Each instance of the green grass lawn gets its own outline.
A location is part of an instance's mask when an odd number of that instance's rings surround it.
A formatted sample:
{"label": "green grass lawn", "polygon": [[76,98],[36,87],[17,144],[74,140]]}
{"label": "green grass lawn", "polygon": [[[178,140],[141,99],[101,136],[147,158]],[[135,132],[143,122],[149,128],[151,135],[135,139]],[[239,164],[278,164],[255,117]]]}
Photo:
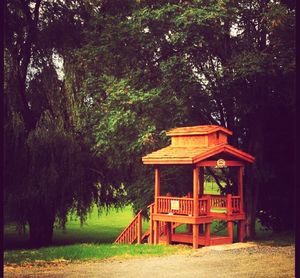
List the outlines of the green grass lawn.
{"label": "green grass lawn", "polygon": [[171,245],[167,246],[163,245],[142,245],[138,244],[128,245],[124,244],[120,245],[112,244],[96,244],[92,243],[88,244],[84,243],[82,244],[76,244],[65,246],[48,247],[36,249],[7,251],[4,252],[4,260],[5,264],[15,264],[37,262],[62,261],[72,261],[99,260],[113,257],[116,258],[124,258],[140,256],[161,256],[170,255],[176,253],[186,253],[190,251],[189,247],[181,245]]}
{"label": "green grass lawn", "polygon": [[[191,249],[189,247],[180,245],[173,246],[151,245],[117,245],[111,244],[130,222],[134,216],[131,206],[129,206],[121,210],[111,209],[108,214],[102,213],[98,218],[98,212],[96,206],[89,216],[86,223],[81,228],[79,219],[71,217],[67,223],[65,232],[60,229],[54,228],[53,246],[45,248],[33,249],[28,249],[28,231],[23,235],[19,235],[16,231],[14,225],[6,225],[4,231],[4,263],[21,263],[37,261],[68,260],[79,260],[102,259],[112,257],[124,257],[144,255],[153,256],[158,256],[183,252]],[[143,221],[143,231],[148,230],[148,222]]]}
{"label": "green grass lawn", "polygon": [[[111,209],[109,213],[103,212],[99,217],[97,207],[95,207],[89,215],[86,222],[83,226],[80,226],[80,220],[74,217],[69,217],[69,221],[67,222],[65,231],[56,227],[54,230],[53,241],[53,245],[67,245],[79,243],[112,243],[129,223],[133,219],[134,215],[131,207],[128,206],[121,210]],[[5,225],[4,230],[4,249],[13,249],[28,248],[28,228],[24,235],[18,235],[14,224]],[[148,230],[148,222],[143,221],[143,231]]]}

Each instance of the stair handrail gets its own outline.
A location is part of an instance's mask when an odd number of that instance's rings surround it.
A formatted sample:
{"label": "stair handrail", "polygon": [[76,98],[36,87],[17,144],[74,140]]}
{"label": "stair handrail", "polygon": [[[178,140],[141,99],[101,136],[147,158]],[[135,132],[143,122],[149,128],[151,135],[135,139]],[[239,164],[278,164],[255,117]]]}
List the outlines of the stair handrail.
{"label": "stair handrail", "polygon": [[142,239],[141,232],[141,215],[143,210],[140,210],[137,214],[129,224],[118,237],[114,242],[115,243],[119,243],[119,241],[123,236],[132,226],[136,221],[138,226],[139,225],[138,231],[136,237],[129,243],[131,243],[137,238],[138,243],[141,243],[141,237]]}

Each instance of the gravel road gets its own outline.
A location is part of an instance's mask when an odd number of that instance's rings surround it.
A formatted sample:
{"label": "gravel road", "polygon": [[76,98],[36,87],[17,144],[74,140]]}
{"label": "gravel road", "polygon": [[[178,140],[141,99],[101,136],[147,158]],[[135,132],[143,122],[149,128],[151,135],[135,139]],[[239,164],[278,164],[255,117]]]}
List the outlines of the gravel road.
{"label": "gravel road", "polygon": [[234,243],[236,244],[205,247],[192,251],[187,254],[174,255],[163,257],[158,257],[118,259],[111,259],[98,261],[75,263],[64,263],[34,264],[19,266],[4,266],[4,277],[72,277],[127,278],[140,277],[145,278],[149,277],[153,278],[168,277],[176,278],[193,277],[202,277],[209,278],[228,277],[232,278],[237,277],[265,277],[270,278],[291,277],[295,277],[294,271],[295,267],[295,249],[294,245],[281,247],[277,247],[252,243]]}

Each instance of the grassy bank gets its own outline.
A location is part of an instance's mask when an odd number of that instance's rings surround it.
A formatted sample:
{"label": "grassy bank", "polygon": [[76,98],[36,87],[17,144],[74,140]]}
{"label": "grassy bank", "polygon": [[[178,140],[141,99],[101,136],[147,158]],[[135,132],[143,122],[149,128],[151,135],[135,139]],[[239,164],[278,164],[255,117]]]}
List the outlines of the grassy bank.
{"label": "grassy bank", "polygon": [[51,247],[28,250],[17,250],[4,252],[4,258],[5,264],[15,264],[37,262],[62,261],[73,261],[98,260],[110,258],[123,258],[141,256],[163,256],[178,253],[188,252],[191,249],[186,246],[180,245],[167,246],[159,245],[126,245],[104,244],[73,244],[75,245]]}
{"label": "grassy bank", "polygon": [[[75,244],[82,243],[112,243],[122,231],[129,223],[134,216],[133,212],[130,206],[128,206],[121,210],[111,209],[109,213],[103,212],[99,217],[97,208],[95,207],[88,216],[86,223],[81,227],[80,222],[75,216],[70,216],[66,226],[66,230],[64,231],[58,228],[54,228],[53,241],[54,246]],[[18,234],[14,224],[9,224],[4,226],[4,249],[7,250],[28,248],[28,227],[25,234]],[[143,222],[143,230],[148,229],[148,222]]]}

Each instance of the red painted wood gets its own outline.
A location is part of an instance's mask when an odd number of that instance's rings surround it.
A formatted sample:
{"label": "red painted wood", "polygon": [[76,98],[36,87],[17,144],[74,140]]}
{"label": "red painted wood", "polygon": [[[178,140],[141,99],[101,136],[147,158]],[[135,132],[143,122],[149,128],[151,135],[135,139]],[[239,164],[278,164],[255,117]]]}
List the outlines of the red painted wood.
{"label": "red painted wood", "polygon": [[193,227],[193,249],[197,249],[199,244],[199,226],[198,224],[194,224]]}
{"label": "red painted wood", "polygon": [[198,216],[199,212],[199,169],[198,167],[194,167],[193,172],[193,191],[194,207],[193,214],[194,216]]}
{"label": "red painted wood", "polygon": [[132,243],[137,240],[139,244],[141,242],[142,224],[142,219],[141,215],[142,211],[141,209],[137,215],[136,215],[132,221],[123,231],[115,241],[114,243]]}
{"label": "red painted wood", "polygon": [[[179,198],[180,197],[174,197],[160,196],[156,198],[157,200],[157,213],[171,213],[179,215],[192,215],[193,213],[193,205],[194,201],[193,198],[187,198],[183,197]],[[178,201],[179,203],[179,209],[177,210],[171,209],[171,201]]]}
{"label": "red painted wood", "polygon": [[240,212],[244,212],[244,204],[243,183],[243,177],[244,167],[240,167],[238,171],[238,194],[240,198]]}
{"label": "red painted wood", "polygon": [[228,216],[232,215],[232,196],[233,195],[229,194],[226,196],[227,200],[227,215],[230,215]]}
{"label": "red painted wood", "polygon": [[154,203],[153,203],[149,206],[148,207],[150,211],[150,217],[149,222],[150,220],[149,227],[149,238],[148,242],[149,244],[153,244],[154,242],[154,235],[153,231],[154,227],[153,219],[154,207]]}
{"label": "red painted wood", "polygon": [[154,221],[154,244],[158,244],[159,240],[159,221]]}
{"label": "red painted wood", "polygon": [[233,242],[233,222],[232,221],[228,221],[227,224],[228,237],[232,240],[230,241]]}
{"label": "red painted wood", "polygon": [[171,243],[171,239],[172,233],[171,228],[172,230],[172,226],[170,222],[166,222],[166,243],[169,244]]}
{"label": "red painted wood", "polygon": [[142,235],[142,216],[139,212],[138,216],[136,234],[137,232],[137,243],[139,244],[141,243]]}
{"label": "red painted wood", "polygon": [[210,229],[210,223],[206,223],[208,224],[205,224],[205,245],[208,246],[211,244],[211,240]]}
{"label": "red painted wood", "polygon": [[156,214],[157,212],[157,198],[160,194],[160,170],[158,166],[156,166],[155,169],[155,191],[154,189],[155,197],[154,195],[155,199],[155,205],[154,210]]}
{"label": "red painted wood", "polygon": [[[203,197],[204,193],[204,167],[199,167],[199,191],[200,197]],[[198,168],[198,165],[197,166]]]}

